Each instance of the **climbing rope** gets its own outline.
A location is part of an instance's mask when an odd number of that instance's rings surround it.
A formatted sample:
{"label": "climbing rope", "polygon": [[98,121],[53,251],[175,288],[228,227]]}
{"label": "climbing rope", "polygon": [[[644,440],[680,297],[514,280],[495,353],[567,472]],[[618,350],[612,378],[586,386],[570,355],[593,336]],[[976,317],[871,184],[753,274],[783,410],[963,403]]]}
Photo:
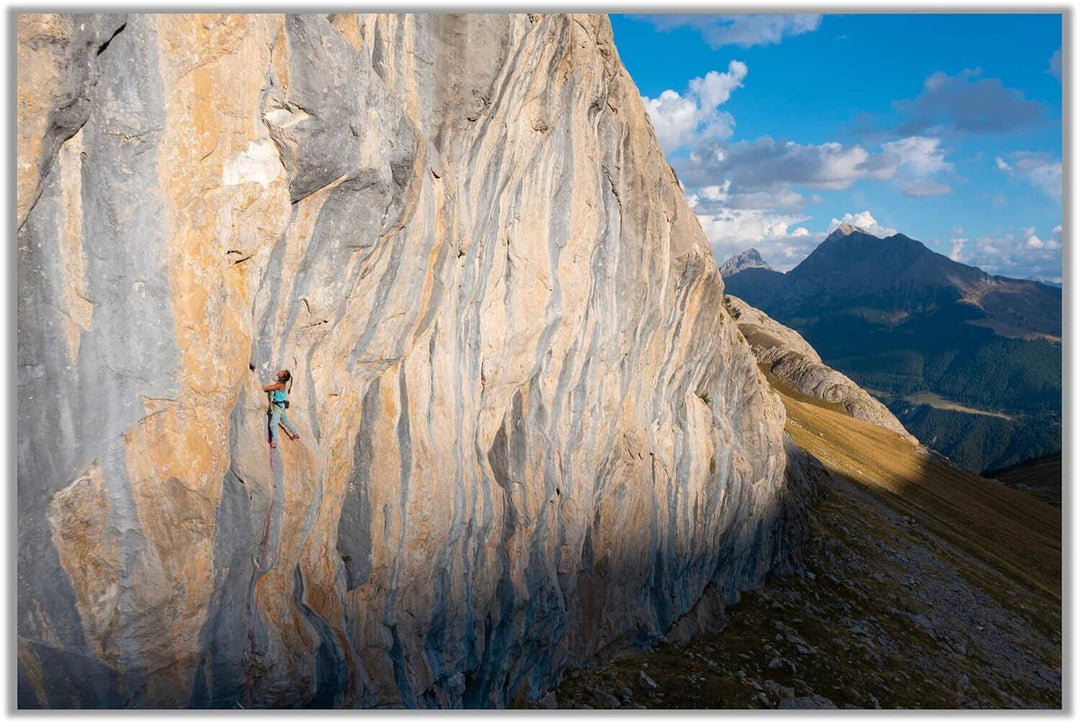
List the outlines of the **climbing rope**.
{"label": "climbing rope", "polygon": [[[258,591],[265,565],[266,553],[274,504],[274,497],[272,494],[266,520],[260,550],[259,559],[257,563],[256,578],[252,593],[252,616],[248,636],[247,664],[245,675],[246,679],[243,708],[250,708],[252,681],[252,670],[254,662],[255,632],[258,616]],[[272,438],[268,430],[268,448],[270,460],[271,479],[274,480],[273,448],[269,446]]]}

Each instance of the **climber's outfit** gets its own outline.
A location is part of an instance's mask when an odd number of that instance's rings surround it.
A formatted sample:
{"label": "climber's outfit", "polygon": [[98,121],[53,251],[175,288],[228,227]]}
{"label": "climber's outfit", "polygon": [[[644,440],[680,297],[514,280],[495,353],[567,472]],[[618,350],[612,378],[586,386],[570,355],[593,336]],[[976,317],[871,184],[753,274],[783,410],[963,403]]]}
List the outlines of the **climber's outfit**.
{"label": "climber's outfit", "polygon": [[270,399],[270,405],[267,413],[269,417],[268,423],[269,427],[270,448],[276,448],[278,440],[278,424],[283,425],[292,440],[299,440],[299,435],[295,433],[286,412],[289,405],[287,398],[287,391],[283,388],[269,391]]}

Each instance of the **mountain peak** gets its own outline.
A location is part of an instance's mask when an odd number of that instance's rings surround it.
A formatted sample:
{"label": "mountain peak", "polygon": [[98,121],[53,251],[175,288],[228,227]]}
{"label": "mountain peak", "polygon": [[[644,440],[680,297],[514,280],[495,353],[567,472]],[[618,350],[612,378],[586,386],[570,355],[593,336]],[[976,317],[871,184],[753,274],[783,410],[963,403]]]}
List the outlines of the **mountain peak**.
{"label": "mountain peak", "polygon": [[872,235],[869,231],[861,227],[846,223],[841,223],[839,226],[830,236],[847,236],[856,233],[867,235]]}
{"label": "mountain peak", "polygon": [[763,261],[758,251],[754,248],[750,248],[726,260],[720,267],[721,276],[730,276],[744,270],[753,268],[772,269],[767,263]]}

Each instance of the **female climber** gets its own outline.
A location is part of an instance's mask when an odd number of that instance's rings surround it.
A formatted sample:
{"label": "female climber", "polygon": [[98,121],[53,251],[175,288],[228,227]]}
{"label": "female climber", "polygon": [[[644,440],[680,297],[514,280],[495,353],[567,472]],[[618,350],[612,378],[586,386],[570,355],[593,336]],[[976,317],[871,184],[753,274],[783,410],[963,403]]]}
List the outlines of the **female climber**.
{"label": "female climber", "polygon": [[277,448],[278,435],[277,428],[280,423],[292,440],[298,440],[299,436],[293,429],[286,413],[289,404],[287,400],[287,392],[291,390],[291,374],[289,370],[282,370],[277,373],[277,382],[262,388],[268,395],[270,406],[268,410],[269,420],[270,448]]}

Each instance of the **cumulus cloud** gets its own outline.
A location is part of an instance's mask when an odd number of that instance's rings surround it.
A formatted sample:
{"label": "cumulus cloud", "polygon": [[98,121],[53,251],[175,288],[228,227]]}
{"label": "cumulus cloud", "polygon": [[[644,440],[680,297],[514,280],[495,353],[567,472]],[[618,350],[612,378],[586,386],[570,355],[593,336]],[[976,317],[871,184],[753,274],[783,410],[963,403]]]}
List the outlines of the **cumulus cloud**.
{"label": "cumulus cloud", "polygon": [[896,234],[898,230],[881,225],[872,215],[868,210],[866,210],[855,214],[847,213],[841,218],[833,218],[828,227],[827,232],[830,233],[835,230],[842,224],[846,224],[861,228],[873,235],[881,238],[885,238]]}
{"label": "cumulus cloud", "polygon": [[770,263],[780,270],[794,266],[828,234],[844,222],[858,226],[882,237],[892,236],[897,230],[879,224],[869,211],[845,214],[842,219],[834,219],[826,232],[813,232],[803,223],[810,219],[802,210],[809,204],[822,202],[817,193],[805,196],[794,188],[839,190],[848,188],[857,181],[867,179],[893,181],[904,195],[919,197],[947,194],[951,189],[934,178],[953,169],[938,138],[909,137],[884,144],[876,153],[859,146],[830,143],[806,145],[763,137],[751,142],[698,144],[690,156],[672,161],[688,190],[688,198],[720,262],[752,245],[768,256]]}
{"label": "cumulus cloud", "polygon": [[699,31],[708,45],[714,50],[727,45],[735,45],[743,48],[780,43],[786,37],[791,37],[816,30],[820,25],[822,16],[818,14],[745,14],[723,15],[688,14],[639,16],[660,30],[666,31],[681,27],[690,27]]}
{"label": "cumulus cloud", "polygon": [[1035,227],[1028,227],[1022,230],[1022,236],[1025,248],[1030,249],[1044,249],[1054,251],[1061,249],[1060,235],[1061,233],[1061,226],[1059,225],[1052,230],[1050,238],[1043,240],[1037,236]]}
{"label": "cumulus cloud", "polygon": [[785,184],[795,184],[817,189],[844,189],[860,178],[889,178],[896,168],[858,145],[848,146],[834,142],[817,145],[804,145],[763,136],[752,142],[742,141],[731,145],[701,144],[689,157],[675,162],[677,171],[689,186],[705,185],[718,178],[730,178],[740,190],[750,191],[773,188]]}
{"label": "cumulus cloud", "polygon": [[994,160],[997,169],[1012,178],[1022,180],[1041,190],[1050,196],[1060,201],[1062,196],[1062,164],[1061,160],[1043,152],[1016,151],[1008,155],[1008,161],[999,156]]}
{"label": "cumulus cloud", "polygon": [[932,131],[948,130],[970,134],[1003,133],[1028,127],[1039,121],[1042,115],[1042,108],[1039,103],[1026,99],[1022,91],[1005,87],[1000,80],[992,78],[980,78],[981,71],[975,68],[951,77],[940,71],[928,77],[924,83],[923,92],[915,99],[895,101],[893,105],[899,113],[907,117],[898,132],[913,135]]}
{"label": "cumulus cloud", "polygon": [[959,237],[954,237],[950,239],[951,245],[949,256],[950,259],[957,262],[961,262],[963,258],[963,249],[969,240],[967,238]]}
{"label": "cumulus cloud", "polygon": [[1060,48],[1052,54],[1049,63],[1048,72],[1056,78],[1060,82],[1062,79],[1062,67],[1061,50]]}
{"label": "cumulus cloud", "polygon": [[953,170],[953,165],[944,160],[945,151],[941,146],[941,138],[922,136],[913,136],[882,144],[882,148],[886,154],[890,154],[895,157],[897,166],[910,171],[913,175],[922,177],[932,175],[939,172],[949,171]]}
{"label": "cumulus cloud", "polygon": [[731,179],[725,179],[722,184],[706,186],[697,189],[695,193],[687,196],[693,208],[696,204],[702,208],[727,208],[773,210],[781,209],[790,211],[802,208],[808,201],[820,203],[820,199],[809,199],[785,186],[770,189],[739,193],[733,192]]}
{"label": "cumulus cloud", "polygon": [[1024,227],[1019,234],[1009,233],[1002,235],[982,235],[971,239],[955,235],[951,240],[950,258],[955,261],[979,267],[991,274],[1061,283],[1061,228],[1059,224],[1044,236],[1040,236],[1035,227]]}
{"label": "cumulus cloud", "polygon": [[[725,178],[730,185],[727,190],[731,202],[757,195],[760,199],[765,191],[773,196],[787,195],[793,201],[802,197],[789,189],[793,185],[811,189],[844,190],[860,179],[893,180],[903,194],[913,197],[935,196],[951,192],[951,187],[933,177],[953,170],[953,165],[945,160],[945,151],[939,138],[913,136],[882,144],[880,152],[873,152],[858,145],[846,145],[834,142],[807,145],[764,137],[751,142],[744,141],[727,145],[715,142],[700,143],[688,157],[673,161],[681,178],[689,187],[699,187]],[[755,207],[761,207],[761,202],[754,202]]]}
{"label": "cumulus cloud", "polygon": [[918,198],[938,196],[951,193],[951,186],[930,179],[937,174],[953,171],[953,165],[945,160],[945,151],[941,146],[941,138],[922,136],[912,136],[895,141],[882,144],[883,154],[887,157],[891,156],[896,167],[896,185],[904,196]]}
{"label": "cumulus cloud", "polygon": [[747,74],[747,67],[743,62],[732,60],[726,73],[710,71],[706,76],[692,79],[683,95],[673,90],[665,90],[656,98],[641,96],[652,122],[662,149],[667,153],[694,142],[704,140],[725,140],[731,137],[735,123],[730,113],[719,110],[719,106],[726,102],[735,89],[742,86],[742,82]]}
{"label": "cumulus cloud", "polygon": [[798,225],[808,220],[808,215],[776,213],[760,209],[742,209],[706,208],[699,205],[694,210],[711,245],[718,264],[750,247],[756,247],[770,265],[783,272],[793,267],[815,248],[822,239],[823,235],[813,235],[806,227]]}
{"label": "cumulus cloud", "polygon": [[1045,247],[1045,243],[1036,236],[1034,228],[1029,228],[1024,230],[1024,235],[1026,239],[1026,248],[1041,249]]}

